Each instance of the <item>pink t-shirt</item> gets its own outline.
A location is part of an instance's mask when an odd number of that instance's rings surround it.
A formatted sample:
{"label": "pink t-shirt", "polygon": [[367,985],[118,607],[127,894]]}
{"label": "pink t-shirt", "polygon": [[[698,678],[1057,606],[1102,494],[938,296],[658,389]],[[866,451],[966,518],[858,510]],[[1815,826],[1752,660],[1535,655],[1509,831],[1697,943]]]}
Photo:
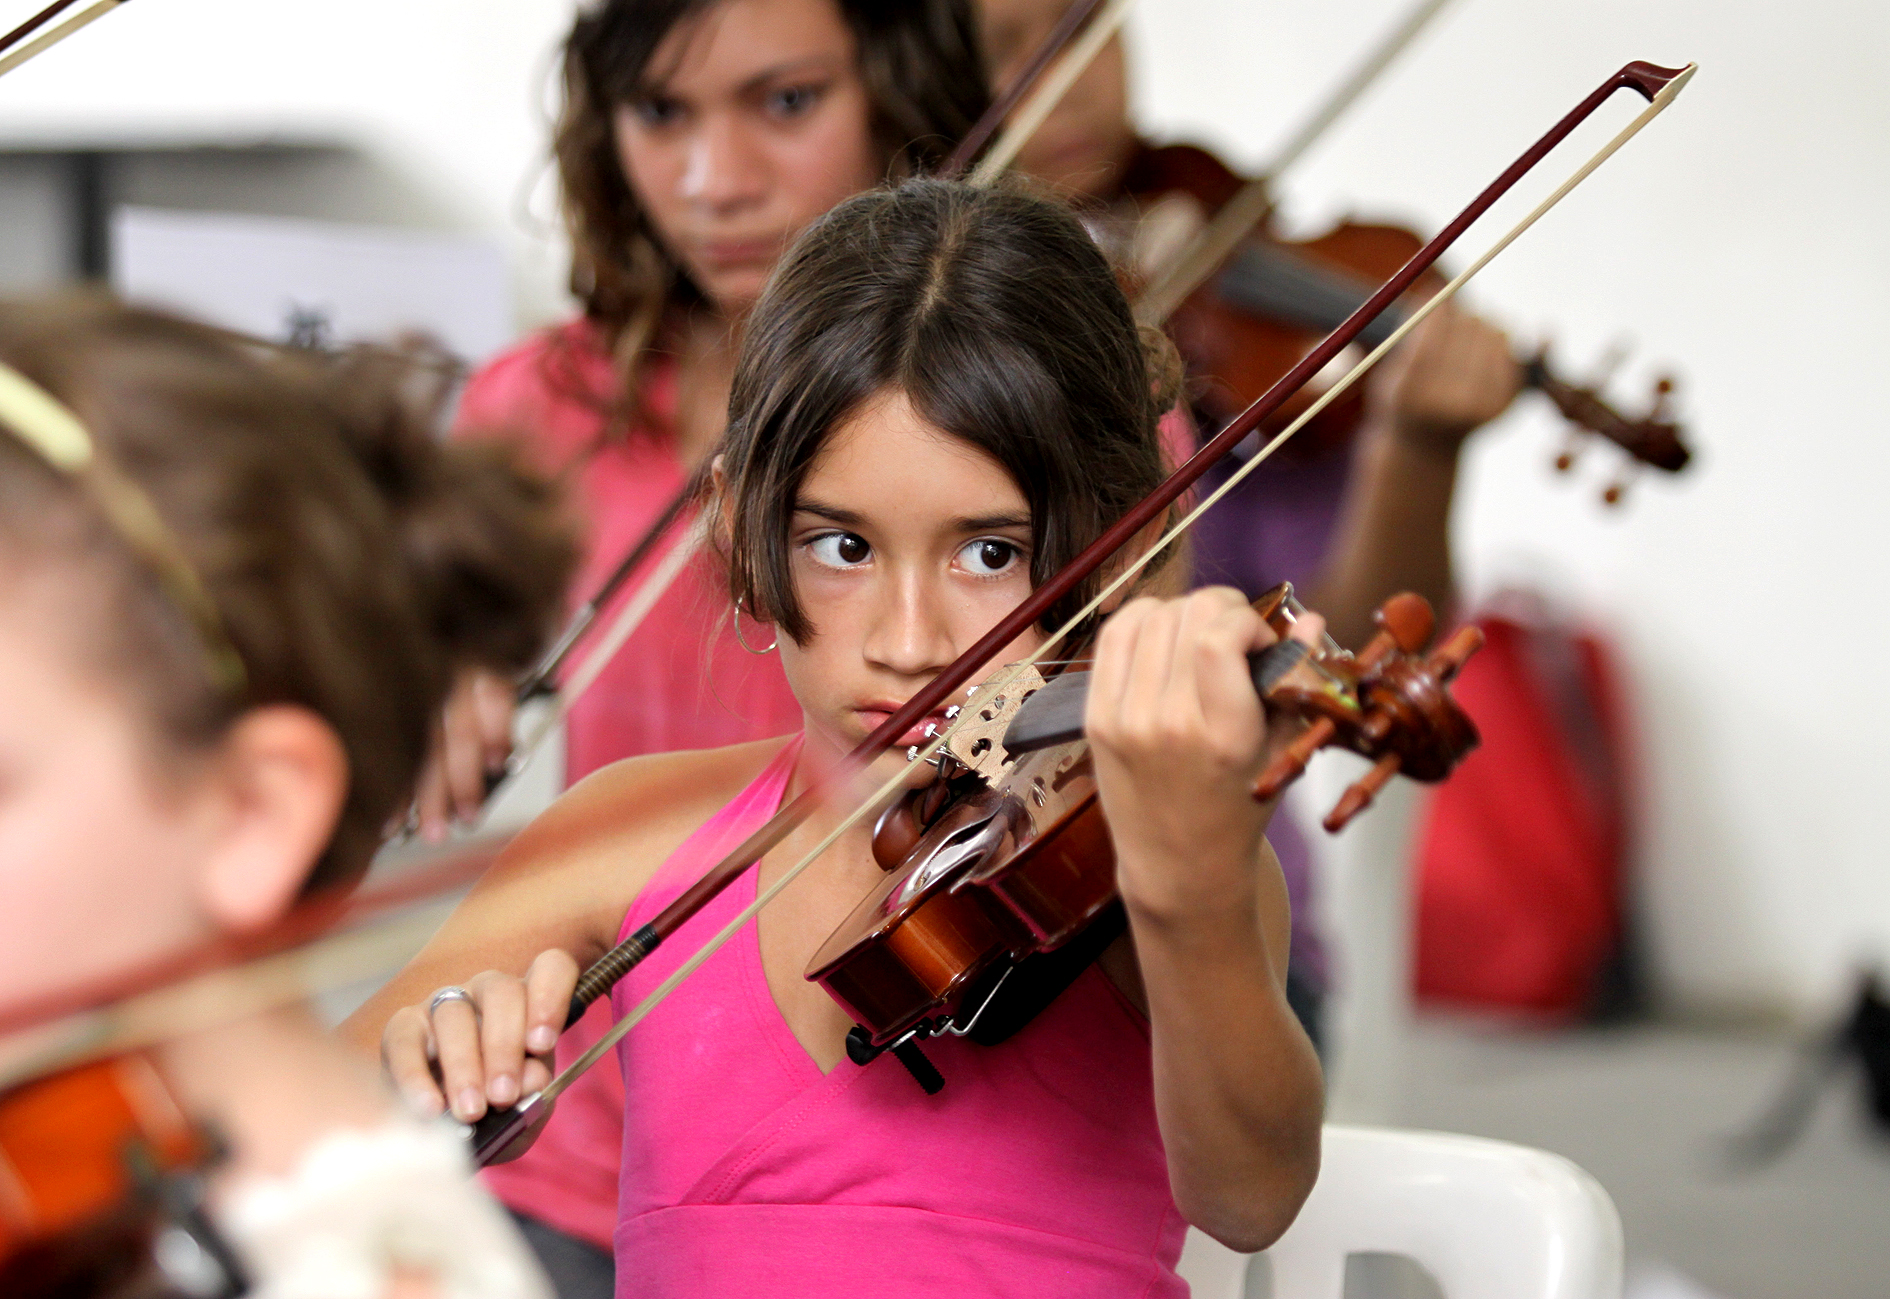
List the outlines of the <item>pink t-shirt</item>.
{"label": "pink t-shirt", "polygon": [[[616,389],[612,364],[588,322],[578,321],[538,334],[492,361],[470,381],[456,423],[463,432],[521,435],[542,467],[566,478],[586,528],[584,554],[570,604],[588,599],[684,483],[669,429],[676,405],[676,366],[668,357],[653,358],[642,372],[643,404],[652,424],[610,434],[606,428]],[[804,719],[774,656],[744,653],[731,632],[726,584],[713,555],[692,561],[573,710],[567,725],[567,779],[572,783],[610,762],[645,753],[715,747],[799,731]],[[567,1233],[609,1249],[616,1213],[624,1086],[617,1069],[596,1067],[562,1097],[554,1120],[526,1157],[483,1174],[506,1204]],[[610,1024],[608,1003],[600,1001],[557,1047],[560,1064],[587,1049]],[[568,661],[574,669],[639,584],[634,576]],[[660,551],[641,568],[646,575],[662,560]],[[748,625],[751,642],[770,633]],[[687,520],[680,520],[670,535],[680,540]]]}

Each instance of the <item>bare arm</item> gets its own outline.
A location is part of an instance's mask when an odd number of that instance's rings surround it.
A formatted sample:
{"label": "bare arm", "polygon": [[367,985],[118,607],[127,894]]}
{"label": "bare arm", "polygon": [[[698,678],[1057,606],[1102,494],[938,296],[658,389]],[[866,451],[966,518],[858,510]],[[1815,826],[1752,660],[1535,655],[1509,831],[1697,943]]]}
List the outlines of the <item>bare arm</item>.
{"label": "bare arm", "polygon": [[[1156,1109],[1176,1201],[1190,1221],[1234,1248],[1251,1251],[1266,1247],[1289,1225],[1316,1178],[1323,1097],[1317,1059],[1284,998],[1289,914],[1283,879],[1262,834],[1273,809],[1254,804],[1249,792],[1270,750],[1264,715],[1249,678],[1245,653],[1272,641],[1271,634],[1238,592],[1215,587],[1174,602],[1138,601],[1111,620],[1100,641],[1087,721],[1151,1024]],[[1317,620],[1307,620],[1303,634],[1317,635]]]}
{"label": "bare arm", "polygon": [[[341,1026],[342,1037],[379,1054],[394,1084],[415,1108],[435,1113],[450,1108],[461,1121],[474,1121],[490,1106],[507,1106],[549,1081],[551,1055],[577,973],[613,945],[625,912],[666,856],[778,749],[779,741],[703,753],[667,755],[623,762],[584,781],[524,830],[414,960]],[[428,1004],[436,991],[449,985],[467,989],[473,1002],[448,1001],[435,1010]]]}
{"label": "bare arm", "polygon": [[1417,330],[1371,381],[1365,422],[1326,564],[1306,595],[1309,604],[1326,614],[1334,638],[1346,646],[1361,647],[1372,633],[1371,613],[1388,596],[1407,589],[1424,596],[1440,611],[1449,609],[1453,588],[1449,522],[1461,447],[1469,434],[1505,411],[1519,389],[1521,376],[1504,334],[1479,319],[1447,305]]}

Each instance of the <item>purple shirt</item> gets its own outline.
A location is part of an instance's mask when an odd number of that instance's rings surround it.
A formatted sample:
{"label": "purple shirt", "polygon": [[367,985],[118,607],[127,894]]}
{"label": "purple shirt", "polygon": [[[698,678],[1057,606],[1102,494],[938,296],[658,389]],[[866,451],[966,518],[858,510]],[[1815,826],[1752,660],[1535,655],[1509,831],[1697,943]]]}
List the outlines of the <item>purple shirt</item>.
{"label": "purple shirt", "polygon": [[[1252,598],[1284,580],[1302,589],[1321,571],[1352,462],[1349,447],[1309,461],[1272,460],[1260,467],[1198,522],[1193,532],[1195,585],[1233,585]],[[1292,904],[1292,965],[1317,987],[1325,986],[1324,954],[1311,922],[1310,850],[1299,826],[1288,814],[1274,819],[1267,835],[1279,859]],[[1198,491],[1204,496],[1224,483],[1239,464],[1231,457],[1206,474]]]}

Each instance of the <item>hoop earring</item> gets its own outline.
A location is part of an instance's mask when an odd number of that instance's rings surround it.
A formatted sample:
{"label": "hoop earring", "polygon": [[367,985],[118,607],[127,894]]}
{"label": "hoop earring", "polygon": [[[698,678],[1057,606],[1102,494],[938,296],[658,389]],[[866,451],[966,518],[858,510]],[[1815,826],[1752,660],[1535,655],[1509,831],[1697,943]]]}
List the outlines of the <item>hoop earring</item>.
{"label": "hoop earring", "polygon": [[735,602],[733,628],[735,637],[742,649],[753,655],[762,656],[774,651],[778,645],[778,631],[767,647],[760,649],[755,649],[748,644],[742,634],[741,623],[743,608],[743,598],[739,596]]}

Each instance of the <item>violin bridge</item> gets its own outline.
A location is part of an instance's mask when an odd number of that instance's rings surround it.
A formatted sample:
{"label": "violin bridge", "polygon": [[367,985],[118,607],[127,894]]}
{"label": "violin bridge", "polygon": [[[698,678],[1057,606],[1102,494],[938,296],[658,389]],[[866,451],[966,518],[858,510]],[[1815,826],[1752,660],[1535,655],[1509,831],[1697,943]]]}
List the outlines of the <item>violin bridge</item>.
{"label": "violin bridge", "polygon": [[998,691],[988,682],[973,689],[963,708],[957,727],[944,746],[947,753],[991,782],[996,782],[1013,759],[1001,741],[1012,719],[1025,700],[1045,685],[1045,679],[1034,666],[1024,668]]}

